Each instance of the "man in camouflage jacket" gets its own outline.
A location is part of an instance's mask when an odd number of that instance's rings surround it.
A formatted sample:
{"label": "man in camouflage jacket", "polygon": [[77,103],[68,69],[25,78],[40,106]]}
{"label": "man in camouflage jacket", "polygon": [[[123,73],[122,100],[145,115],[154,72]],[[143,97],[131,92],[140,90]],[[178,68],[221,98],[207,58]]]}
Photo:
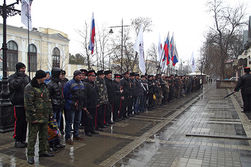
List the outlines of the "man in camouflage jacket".
{"label": "man in camouflage jacket", "polygon": [[24,106],[26,110],[26,118],[29,126],[28,143],[27,153],[28,157],[28,163],[33,165],[34,161],[34,157],[35,145],[37,137],[37,133],[39,133],[39,157],[50,157],[54,155],[49,153],[48,152],[48,133],[47,129],[48,123],[49,118],[52,118],[53,114],[52,113],[52,106],[51,101],[49,97],[49,93],[46,85],[44,82],[46,75],[44,71],[40,70],[38,70],[35,76],[29,84],[25,87],[24,94]]}
{"label": "man in camouflage jacket", "polygon": [[97,91],[97,100],[98,104],[97,111],[98,116],[97,117],[97,125],[96,129],[103,128],[105,123],[107,126],[108,124],[105,120],[106,106],[108,103],[108,96],[107,89],[104,78],[104,72],[105,71],[101,70],[97,72],[97,77],[98,75],[95,85],[96,83]]}

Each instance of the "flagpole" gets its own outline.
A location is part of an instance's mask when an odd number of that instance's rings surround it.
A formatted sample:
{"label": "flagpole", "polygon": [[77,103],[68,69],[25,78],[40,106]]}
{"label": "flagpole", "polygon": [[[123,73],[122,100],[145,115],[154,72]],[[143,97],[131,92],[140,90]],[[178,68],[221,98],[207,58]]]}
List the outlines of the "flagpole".
{"label": "flagpole", "polygon": [[30,19],[28,14],[27,18],[28,16],[28,66],[29,78],[30,76],[30,46],[29,48],[30,41],[29,41],[30,39],[29,34],[30,36],[29,30],[30,26],[29,28],[30,24],[29,26],[29,19]]}

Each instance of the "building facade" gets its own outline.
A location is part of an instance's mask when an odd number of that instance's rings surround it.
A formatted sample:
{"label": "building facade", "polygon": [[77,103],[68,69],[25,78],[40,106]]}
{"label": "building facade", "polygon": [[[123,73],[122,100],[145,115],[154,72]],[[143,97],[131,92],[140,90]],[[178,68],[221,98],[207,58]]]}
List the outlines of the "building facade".
{"label": "building facade", "polygon": [[[41,28],[37,29],[33,28],[33,30],[29,32],[29,39],[30,61],[30,69],[31,77],[35,75],[35,71],[41,69],[45,71],[50,71],[54,67],[60,67],[68,72],[69,57],[69,42],[68,35],[62,32],[55,30],[47,28]],[[28,74],[28,30],[21,27],[7,26],[7,45],[8,49],[7,54],[7,74],[10,75],[16,71],[15,66],[16,62],[22,62],[26,65]],[[2,31],[3,26],[0,23],[0,43],[2,43],[3,37]],[[0,69],[0,77],[2,77],[2,52],[1,50]]]}
{"label": "building facade", "polygon": [[242,75],[244,74],[243,67],[247,67],[246,66],[251,68],[251,15],[249,18],[249,23],[248,30],[244,31],[243,34],[243,52],[238,57],[238,65],[237,76],[236,76],[237,78]]}

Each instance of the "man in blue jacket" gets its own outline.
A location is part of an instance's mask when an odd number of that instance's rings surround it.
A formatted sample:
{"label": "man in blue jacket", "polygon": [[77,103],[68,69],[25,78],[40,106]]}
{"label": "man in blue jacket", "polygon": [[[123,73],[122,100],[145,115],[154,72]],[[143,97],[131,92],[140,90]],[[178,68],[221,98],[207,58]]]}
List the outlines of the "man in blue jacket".
{"label": "man in blue jacket", "polygon": [[74,75],[73,79],[67,82],[64,88],[65,108],[66,125],[65,130],[65,136],[66,144],[73,145],[73,141],[71,140],[71,136],[70,134],[72,125],[72,123],[74,128],[73,139],[79,141],[83,139],[79,136],[79,129],[82,111],[82,110],[86,110],[86,98],[85,87],[81,80],[82,75],[81,71],[77,70],[75,70],[73,75]]}

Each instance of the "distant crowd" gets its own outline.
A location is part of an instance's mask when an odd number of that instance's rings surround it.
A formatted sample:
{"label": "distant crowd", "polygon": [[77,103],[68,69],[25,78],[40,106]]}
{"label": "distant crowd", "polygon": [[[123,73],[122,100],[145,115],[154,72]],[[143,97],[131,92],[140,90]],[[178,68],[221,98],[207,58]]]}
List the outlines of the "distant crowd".
{"label": "distant crowd", "polygon": [[[188,76],[180,76],[174,75],[168,76],[159,74],[153,75],[140,75],[134,72],[126,72],[122,74],[113,74],[111,70],[99,71],[81,69],[74,71],[73,76],[70,80],[65,78],[66,72],[59,68],[54,68],[49,72],[38,70],[32,81],[25,73],[26,66],[22,63],[17,63],[16,68],[16,73],[10,76],[9,79],[11,100],[15,108],[15,118],[16,118],[14,135],[15,141],[15,147],[20,148],[28,147],[27,153],[28,163],[34,164],[34,148],[37,137],[37,133],[39,133],[39,157],[49,157],[54,155],[49,151],[55,151],[64,147],[61,143],[60,139],[60,135],[64,135],[66,144],[73,145],[75,141],[79,141],[83,140],[79,132],[79,128],[83,128],[86,136],[91,136],[117,122],[146,111],[150,111],[159,106],[164,105],[176,98],[181,98],[201,88],[203,82],[200,78]],[[29,127],[28,143],[26,143],[27,122]]]}

